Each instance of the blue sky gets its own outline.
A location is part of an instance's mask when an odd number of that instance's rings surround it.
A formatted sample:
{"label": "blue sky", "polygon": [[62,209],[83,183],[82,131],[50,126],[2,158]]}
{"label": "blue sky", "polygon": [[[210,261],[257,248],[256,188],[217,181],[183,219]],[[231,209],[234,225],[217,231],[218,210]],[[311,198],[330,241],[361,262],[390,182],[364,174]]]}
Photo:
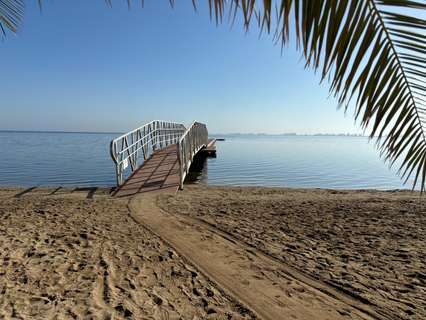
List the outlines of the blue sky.
{"label": "blue sky", "polygon": [[218,26],[209,19],[208,8],[201,6],[195,14],[190,0],[177,1],[175,9],[171,9],[167,0],[146,0],[142,9],[137,0],[129,11],[124,0],[114,0],[112,9],[102,0],[84,0],[62,1],[45,1],[42,14],[34,1],[27,1],[26,16],[18,35],[10,35],[0,45],[1,95],[0,129],[13,130],[118,131],[126,131],[154,119],[172,120],[187,123],[194,119],[208,123],[209,132],[221,133],[246,132],[280,133],[285,132],[312,133],[324,132],[331,133],[349,132],[360,133],[349,111],[346,116],[342,110],[336,110],[337,104],[334,98],[329,96],[327,84],[319,85],[319,76],[305,69],[300,53],[292,46],[285,49],[282,54],[279,46],[274,45],[269,35],[260,36],[254,28],[247,35],[239,23],[232,27],[227,23]]}

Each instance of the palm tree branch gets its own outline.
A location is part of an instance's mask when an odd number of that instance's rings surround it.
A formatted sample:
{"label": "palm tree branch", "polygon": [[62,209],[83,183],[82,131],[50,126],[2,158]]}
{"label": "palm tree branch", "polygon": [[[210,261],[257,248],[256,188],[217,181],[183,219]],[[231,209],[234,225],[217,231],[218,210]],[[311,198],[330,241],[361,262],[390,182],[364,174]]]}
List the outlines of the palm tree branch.
{"label": "palm tree branch", "polygon": [[[338,99],[339,104],[348,108],[349,102],[355,99],[355,118],[359,120],[364,128],[371,128],[370,137],[375,137],[381,154],[392,165],[397,160],[401,161],[400,173],[407,180],[412,173],[414,178],[413,189],[419,180],[421,190],[425,190],[426,156],[421,152],[426,152],[425,120],[426,116],[425,98],[426,66],[424,56],[426,55],[425,34],[426,22],[418,17],[394,12],[409,9],[425,10],[426,6],[423,2],[404,0],[304,0],[258,1],[259,6],[255,6],[256,0],[232,0],[235,6],[243,10],[244,22],[246,29],[250,22],[245,11],[247,7],[255,7],[260,21],[268,23],[267,30],[273,22],[269,19],[273,2],[278,2],[277,24],[274,34],[283,44],[289,41],[290,12],[294,12],[294,28],[297,39],[302,45],[302,51],[306,61],[306,66],[316,69],[321,68],[323,80],[330,79],[330,90]],[[214,0],[225,5],[227,0]]]}
{"label": "palm tree branch", "polygon": [[2,36],[6,36],[6,28],[13,32],[17,31],[22,19],[24,10],[24,0],[0,0],[0,28]]}
{"label": "palm tree branch", "polygon": [[[259,21],[273,23],[268,19],[273,2],[278,3],[277,25],[274,33],[284,45],[289,39],[290,12],[294,12],[294,24],[296,37],[301,43],[307,66],[317,70],[322,65],[322,79],[330,78],[330,90],[347,109],[351,100],[355,97],[355,117],[359,119],[364,128],[371,128],[370,137],[377,136],[378,146],[383,157],[392,164],[398,159],[402,162],[400,171],[405,178],[414,171],[414,187],[419,179],[422,191],[425,187],[425,166],[426,156],[420,155],[412,158],[412,150],[426,152],[425,121],[425,98],[426,66],[424,57],[426,53],[425,38],[425,21],[409,14],[395,12],[405,12],[409,9],[425,10],[426,6],[423,2],[406,0],[318,0],[312,1],[294,0],[264,1],[257,6]],[[248,6],[253,7],[256,0],[233,0],[235,6],[244,11]],[[244,22],[246,29],[249,21],[245,18]],[[226,0],[214,0],[225,4]]]}
{"label": "palm tree branch", "polygon": [[[387,149],[387,158],[391,159],[392,163],[401,156],[404,150],[409,147],[411,142],[411,150],[421,150],[420,146],[426,146],[425,125],[424,119],[420,114],[417,99],[412,89],[413,82],[407,77],[407,73],[414,75],[420,79],[426,79],[426,73],[421,69],[425,69],[425,61],[419,58],[410,56],[405,56],[406,59],[402,60],[396,46],[409,50],[425,54],[423,42],[426,37],[424,35],[411,31],[396,29],[396,26],[419,28],[426,26],[425,21],[417,18],[391,12],[380,10],[374,0],[370,0],[369,4],[372,11],[379,22],[386,39],[392,55],[396,61],[397,67],[403,79],[404,88],[400,88],[407,92],[410,109],[414,111],[414,117],[417,121],[418,126],[411,125],[406,131],[405,137],[411,136],[411,138],[401,139],[397,145],[388,143],[381,146],[383,149]],[[413,185],[415,188],[421,170],[425,170],[425,164],[420,161],[426,157],[418,155],[418,163],[410,157],[410,153],[408,153],[400,168],[401,169],[405,168],[404,173],[407,181],[417,165],[417,171]],[[407,6],[425,9],[426,5],[412,1],[407,1]],[[376,2],[382,5],[395,5],[394,1],[381,0]],[[423,172],[421,179],[421,190],[423,191],[425,187],[425,172]],[[395,26],[391,29],[386,25],[387,21]],[[409,41],[394,40],[393,37],[398,37]],[[379,137],[383,134],[383,127]],[[371,133],[374,134],[375,128]],[[409,175],[405,174],[409,171]],[[403,106],[406,108],[407,104]]]}

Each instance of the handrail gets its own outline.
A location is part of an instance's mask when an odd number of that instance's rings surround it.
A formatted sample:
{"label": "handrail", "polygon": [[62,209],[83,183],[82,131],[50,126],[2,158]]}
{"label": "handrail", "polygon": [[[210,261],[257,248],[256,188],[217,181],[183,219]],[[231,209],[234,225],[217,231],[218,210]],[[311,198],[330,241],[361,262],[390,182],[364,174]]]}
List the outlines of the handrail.
{"label": "handrail", "polygon": [[110,154],[116,166],[116,172],[117,186],[120,186],[124,181],[124,171],[130,163],[131,171],[132,172],[138,168],[138,160],[139,156],[143,156],[143,161],[147,160],[155,150],[163,148],[169,145],[177,143],[185,131],[186,129],[184,125],[179,123],[158,120],[154,120],[111,141],[110,148]]}
{"label": "handrail", "polygon": [[208,142],[208,133],[207,128],[205,124],[194,121],[191,126],[187,129],[179,139],[177,143],[177,151],[179,166],[179,171],[180,181],[179,185],[180,189],[183,189],[183,185],[185,178],[188,173],[194,157],[202,148],[207,146]]}

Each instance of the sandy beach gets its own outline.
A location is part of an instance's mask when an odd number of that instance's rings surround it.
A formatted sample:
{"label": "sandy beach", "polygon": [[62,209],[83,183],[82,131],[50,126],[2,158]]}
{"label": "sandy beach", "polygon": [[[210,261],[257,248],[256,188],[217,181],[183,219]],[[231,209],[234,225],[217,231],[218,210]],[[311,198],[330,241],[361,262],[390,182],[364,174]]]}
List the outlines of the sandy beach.
{"label": "sandy beach", "polygon": [[[241,188],[188,186],[182,193],[154,196],[155,204],[171,219],[187,224],[186,232],[200,231],[207,240],[220,245],[226,240],[245,253],[248,262],[241,266],[259,278],[263,277],[275,285],[281,282],[288,302],[304,301],[304,308],[335,309],[336,319],[422,319],[426,318],[426,248],[426,209],[418,193],[404,192],[314,190],[271,188]],[[209,270],[201,270],[170,244],[155,234],[131,213],[130,198],[111,198],[107,189],[85,190],[37,188],[29,190],[3,188],[0,192],[0,319],[253,319],[257,317],[251,306],[245,303],[243,290],[240,300],[225,289]],[[293,280],[256,261],[260,251],[278,268],[288,266],[310,279],[313,289],[299,279]],[[364,317],[344,306],[348,299],[375,311],[372,317]],[[324,297],[321,292],[335,293]],[[182,238],[184,244],[193,240]],[[141,198],[142,209],[146,199]]]}
{"label": "sandy beach", "polygon": [[419,194],[406,191],[389,192],[371,191],[344,191],[313,189],[252,188],[206,187],[198,186],[188,188],[175,196],[164,195],[159,198],[158,203],[164,210],[176,214],[187,215],[206,222],[212,226],[286,264],[293,266],[297,269],[380,311],[385,312],[388,317],[398,319],[426,319],[426,206]]}
{"label": "sandy beach", "polygon": [[94,192],[36,188],[23,195],[23,189],[1,189],[0,194],[0,319],[253,319],[253,315],[239,303],[231,299],[160,239],[131,219],[128,213],[127,200],[110,199],[107,189]]}

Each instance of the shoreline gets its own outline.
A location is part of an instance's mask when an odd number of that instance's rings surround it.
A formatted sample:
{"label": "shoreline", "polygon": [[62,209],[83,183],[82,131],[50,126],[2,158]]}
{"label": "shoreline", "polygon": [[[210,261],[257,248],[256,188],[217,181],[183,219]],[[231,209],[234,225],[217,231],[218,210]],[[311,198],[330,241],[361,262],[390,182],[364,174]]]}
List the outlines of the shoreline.
{"label": "shoreline", "polygon": [[[246,185],[222,184],[207,184],[200,182],[186,182],[184,187],[195,188],[193,187],[208,188],[226,188],[233,189],[237,188],[246,189],[255,189],[259,188],[264,189],[293,190],[313,191],[318,190],[330,191],[359,192],[383,192],[387,193],[400,192],[408,192],[414,194],[420,194],[420,190],[413,190],[409,188],[379,189],[381,188],[339,188],[317,187],[303,187],[281,186]],[[107,190],[112,190],[117,188],[116,186],[96,185],[48,185],[38,185],[31,184],[27,185],[0,185],[0,191],[6,190],[37,189],[43,190],[44,189],[60,189],[70,191],[81,191],[81,189],[95,189],[104,191]]]}

